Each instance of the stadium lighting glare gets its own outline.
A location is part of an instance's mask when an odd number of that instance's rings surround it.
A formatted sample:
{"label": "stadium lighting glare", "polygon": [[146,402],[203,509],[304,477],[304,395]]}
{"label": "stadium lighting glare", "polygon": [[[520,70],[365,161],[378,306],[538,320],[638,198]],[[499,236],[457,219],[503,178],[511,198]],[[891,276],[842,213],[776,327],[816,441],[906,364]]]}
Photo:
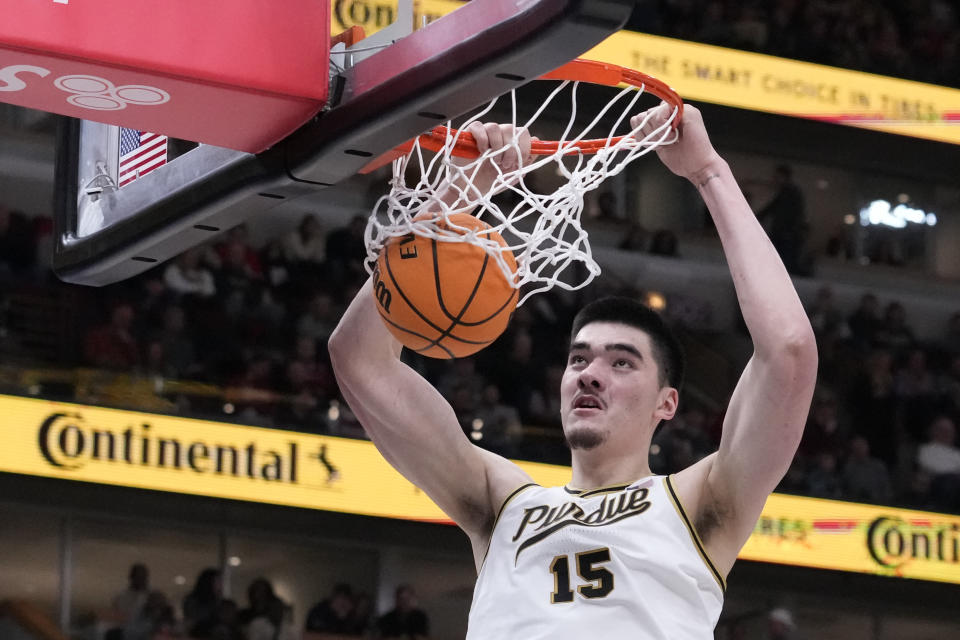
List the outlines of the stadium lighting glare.
{"label": "stadium lighting glare", "polygon": [[934,213],[911,207],[902,203],[892,207],[890,202],[883,200],[874,200],[860,211],[860,221],[862,226],[876,226],[880,225],[895,228],[905,228],[909,223],[931,226],[936,226],[937,218]]}

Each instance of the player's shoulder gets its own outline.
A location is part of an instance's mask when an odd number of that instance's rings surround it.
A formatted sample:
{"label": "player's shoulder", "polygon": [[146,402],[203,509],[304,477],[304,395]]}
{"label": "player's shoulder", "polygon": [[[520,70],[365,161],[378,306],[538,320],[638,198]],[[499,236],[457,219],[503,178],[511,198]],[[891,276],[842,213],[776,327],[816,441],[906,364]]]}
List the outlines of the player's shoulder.
{"label": "player's shoulder", "polygon": [[708,540],[727,518],[726,499],[712,491],[709,482],[711,472],[717,458],[716,451],[686,468],[667,477],[668,484],[676,499],[690,518],[694,527],[702,539]]}
{"label": "player's shoulder", "polygon": [[536,484],[530,475],[514,462],[490,451],[478,449],[482,458],[487,480],[486,485],[488,502],[491,516],[490,527],[506,501],[521,488]]}

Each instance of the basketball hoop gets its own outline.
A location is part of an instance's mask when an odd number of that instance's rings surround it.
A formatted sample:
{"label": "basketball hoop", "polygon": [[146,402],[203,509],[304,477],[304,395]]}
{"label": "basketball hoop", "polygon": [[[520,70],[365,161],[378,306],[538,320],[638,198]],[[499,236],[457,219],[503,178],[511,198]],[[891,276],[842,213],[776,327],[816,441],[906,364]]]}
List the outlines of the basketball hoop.
{"label": "basketball hoop", "polygon": [[[380,166],[393,159],[391,191],[377,202],[366,228],[367,267],[369,271],[383,246],[392,238],[412,233],[445,242],[468,242],[482,246],[516,288],[530,285],[520,304],[534,294],[557,286],[571,291],[584,287],[600,273],[581,222],[585,194],[597,188],[606,178],[619,174],[630,162],[660,146],[674,142],[683,107],[682,99],[663,82],[639,72],[610,64],[577,59],[539,78],[561,82],[530,118],[518,122],[515,90],[510,92],[513,131],[534,130],[535,122],[567,87],[570,93],[570,118],[558,139],[531,143],[533,161],[506,172],[497,167],[498,174],[489,193],[480,193],[472,184],[485,160],[512,150],[520,156],[517,134],[505,147],[480,154],[471,135],[463,129],[490,112],[500,98],[496,98],[454,130],[451,125],[437,127],[374,161],[368,168]],[[625,84],[589,122],[574,132],[578,111],[578,88],[582,82],[613,87]],[[650,114],[635,128],[629,127],[630,117],[641,110],[636,103],[647,92],[673,107],[667,121],[646,135],[638,135],[651,118]],[[507,247],[449,221],[450,214],[470,210],[506,240]],[[524,180],[530,173],[551,165],[564,182],[550,194],[536,193]],[[491,194],[512,193],[520,202],[501,207]],[[453,188],[457,199],[449,205],[438,197]],[[504,257],[507,251],[516,256],[515,270]],[[407,171],[416,174],[416,183],[407,185]],[[603,135],[587,138],[596,129]],[[454,163],[454,157],[473,160]],[[437,152],[429,158],[423,151]],[[586,268],[577,273],[577,263]],[[614,122],[600,125],[605,118]]]}

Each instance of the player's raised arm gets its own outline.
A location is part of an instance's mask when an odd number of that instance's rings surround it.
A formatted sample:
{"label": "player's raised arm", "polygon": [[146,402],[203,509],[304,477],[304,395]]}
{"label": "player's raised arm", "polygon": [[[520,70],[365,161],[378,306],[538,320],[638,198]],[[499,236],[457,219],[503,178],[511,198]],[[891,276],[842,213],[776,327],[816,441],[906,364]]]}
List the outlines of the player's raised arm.
{"label": "player's raised arm", "polygon": [[455,521],[469,534],[476,550],[482,552],[497,511],[508,494],[519,486],[530,481],[529,477],[513,463],[475,446],[466,438],[450,405],[425,379],[400,360],[402,346],[385,327],[375,306],[372,281],[368,281],[349,306],[329,341],[329,349],[336,377],[344,397],[385,459],[408,479],[422,489]]}
{"label": "player's raised arm", "polygon": [[[699,191],[714,220],[733,279],[742,314],[754,344],[754,352],[732,396],[723,427],[719,452],[691,469],[686,478],[678,478],[678,485],[695,480],[698,518],[703,527],[717,531],[701,531],[719,563],[729,568],[753,529],[766,500],[786,472],[800,441],[816,381],[817,353],[813,331],[785,267],[740,190],[727,163],[714,151],[697,108],[686,105],[677,143],[658,148],[658,156],[671,171],[690,180]],[[665,116],[666,108],[661,106],[654,119],[659,122]]]}

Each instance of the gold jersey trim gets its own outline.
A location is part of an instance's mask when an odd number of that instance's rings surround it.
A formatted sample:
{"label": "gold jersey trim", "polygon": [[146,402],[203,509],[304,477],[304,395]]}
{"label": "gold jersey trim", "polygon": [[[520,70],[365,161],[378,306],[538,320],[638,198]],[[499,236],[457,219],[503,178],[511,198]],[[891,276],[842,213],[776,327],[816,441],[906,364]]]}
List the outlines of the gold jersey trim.
{"label": "gold jersey trim", "polygon": [[490,531],[487,544],[478,573],[482,570],[491,545],[496,527],[503,513],[510,502],[518,495],[529,487],[539,487],[538,483],[530,482],[522,485],[513,490],[504,500],[496,516]]}
{"label": "gold jersey trim", "polygon": [[664,483],[666,487],[672,503],[681,519],[685,525],[700,556],[715,578],[720,586],[723,592],[727,590],[725,580],[717,569],[706,550],[702,541],[688,517],[684,508],[675,492],[669,475],[664,476]]}
{"label": "gold jersey trim", "polygon": [[587,490],[574,489],[567,486],[563,487],[566,492],[570,494],[575,495],[581,498],[586,498],[591,497],[605,493],[610,493],[622,491],[631,486],[633,482],[628,483],[621,483],[614,485]]}

